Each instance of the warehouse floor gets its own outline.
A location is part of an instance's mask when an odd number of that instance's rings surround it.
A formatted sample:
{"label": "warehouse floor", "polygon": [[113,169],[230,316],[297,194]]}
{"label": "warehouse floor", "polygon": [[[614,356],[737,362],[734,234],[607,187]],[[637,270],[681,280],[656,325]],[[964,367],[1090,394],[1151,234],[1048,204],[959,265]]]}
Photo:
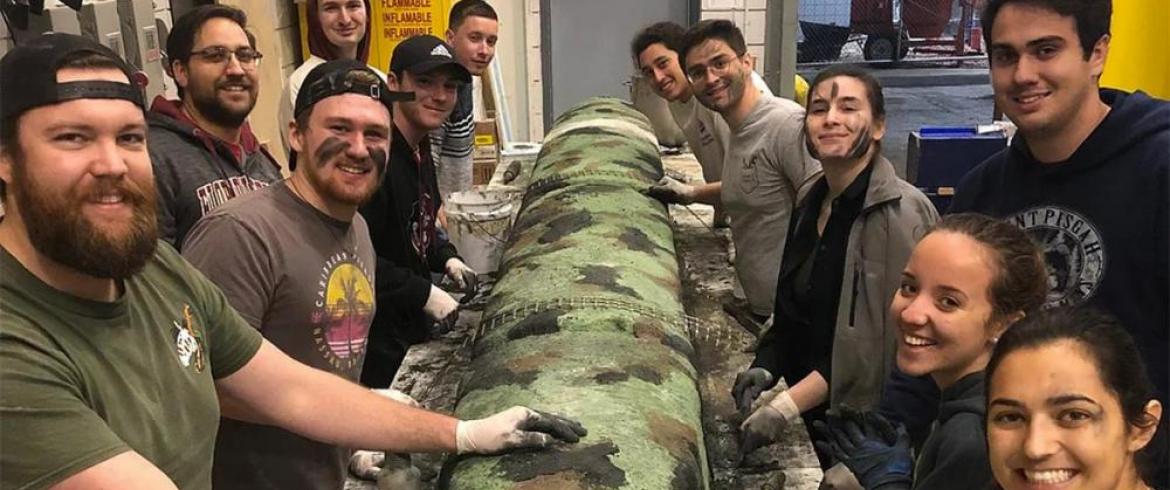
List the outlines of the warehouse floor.
{"label": "warehouse floor", "polygon": [[[708,206],[694,205],[690,207],[671,206],[670,212],[675,222],[675,241],[683,276],[683,301],[691,315],[699,319],[700,327],[691,334],[698,356],[705,439],[713,489],[815,489],[822,475],[803,425],[791,426],[780,443],[754,452],[739,467],[737,440],[740,417],[735,410],[730,391],[736,374],[751,362],[752,354],[747,352],[755,338],[721,310],[721,303],[732,295],[732,270],[728,258],[729,235],[726,229],[710,229],[712,209]],[[451,413],[455,406],[459,381],[466,374],[472,334],[480,318],[479,310],[462,311],[455,329],[443,337],[411,348],[393,386],[411,395],[426,408]],[[437,474],[443,462],[441,456],[416,456],[413,463],[422,471],[423,489],[436,488]],[[663,156],[664,167],[701,180],[700,170],[693,155]],[[350,479],[345,490],[372,490],[374,483]]]}

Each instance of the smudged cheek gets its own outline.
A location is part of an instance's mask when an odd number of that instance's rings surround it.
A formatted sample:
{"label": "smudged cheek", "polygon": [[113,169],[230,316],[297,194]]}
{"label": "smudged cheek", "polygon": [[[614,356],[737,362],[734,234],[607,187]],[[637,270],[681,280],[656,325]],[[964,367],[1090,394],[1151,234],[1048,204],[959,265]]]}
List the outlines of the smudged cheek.
{"label": "smudged cheek", "polygon": [[385,148],[377,147],[369,149],[369,155],[375,166],[376,174],[380,181],[384,174],[388,165],[388,153]]}
{"label": "smudged cheek", "polygon": [[318,147],[315,153],[316,160],[320,166],[325,166],[336,157],[344,152],[349,148],[350,144],[340,138],[333,136],[328,136]]}

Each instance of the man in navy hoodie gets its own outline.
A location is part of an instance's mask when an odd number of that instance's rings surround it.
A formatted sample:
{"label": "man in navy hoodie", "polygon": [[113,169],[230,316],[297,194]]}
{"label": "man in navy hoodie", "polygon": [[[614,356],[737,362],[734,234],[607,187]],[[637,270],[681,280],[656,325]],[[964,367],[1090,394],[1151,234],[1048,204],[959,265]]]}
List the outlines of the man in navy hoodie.
{"label": "man in navy hoodie", "polygon": [[[1163,406],[1167,404],[1170,332],[1170,212],[1170,104],[1139,91],[1131,93],[1098,87],[1109,49],[1111,0],[990,0],[981,19],[990,59],[991,78],[997,105],[1020,128],[1010,146],[971,171],[960,183],[950,212],[979,212],[1006,219],[1023,228],[1044,248],[1050,275],[1048,306],[1088,303],[1103,308],[1119,318],[1137,341]],[[1157,459],[1160,486],[1166,484],[1167,463],[1165,430],[1161,430],[1163,452]]]}

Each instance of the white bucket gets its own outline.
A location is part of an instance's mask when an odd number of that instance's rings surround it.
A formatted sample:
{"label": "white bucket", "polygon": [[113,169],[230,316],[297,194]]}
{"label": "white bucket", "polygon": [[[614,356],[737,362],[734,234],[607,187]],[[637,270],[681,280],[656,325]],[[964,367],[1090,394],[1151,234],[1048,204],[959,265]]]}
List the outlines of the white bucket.
{"label": "white bucket", "polygon": [[450,240],[468,266],[480,273],[492,272],[496,270],[510,229],[516,206],[514,202],[519,196],[519,189],[501,186],[500,188],[473,188],[471,191],[454,192],[446,202],[447,230]]}

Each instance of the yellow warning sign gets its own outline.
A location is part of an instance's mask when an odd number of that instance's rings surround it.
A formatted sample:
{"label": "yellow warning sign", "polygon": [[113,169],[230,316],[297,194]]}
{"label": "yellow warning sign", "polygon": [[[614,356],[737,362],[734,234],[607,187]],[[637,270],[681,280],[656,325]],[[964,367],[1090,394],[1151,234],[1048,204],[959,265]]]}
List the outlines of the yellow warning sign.
{"label": "yellow warning sign", "polygon": [[[389,60],[395,46],[404,39],[417,35],[432,35],[444,40],[451,0],[370,0],[374,11],[371,17],[371,34],[376,40],[371,46],[371,63],[386,71],[389,67]],[[374,52],[378,53],[377,64],[373,58]]]}

